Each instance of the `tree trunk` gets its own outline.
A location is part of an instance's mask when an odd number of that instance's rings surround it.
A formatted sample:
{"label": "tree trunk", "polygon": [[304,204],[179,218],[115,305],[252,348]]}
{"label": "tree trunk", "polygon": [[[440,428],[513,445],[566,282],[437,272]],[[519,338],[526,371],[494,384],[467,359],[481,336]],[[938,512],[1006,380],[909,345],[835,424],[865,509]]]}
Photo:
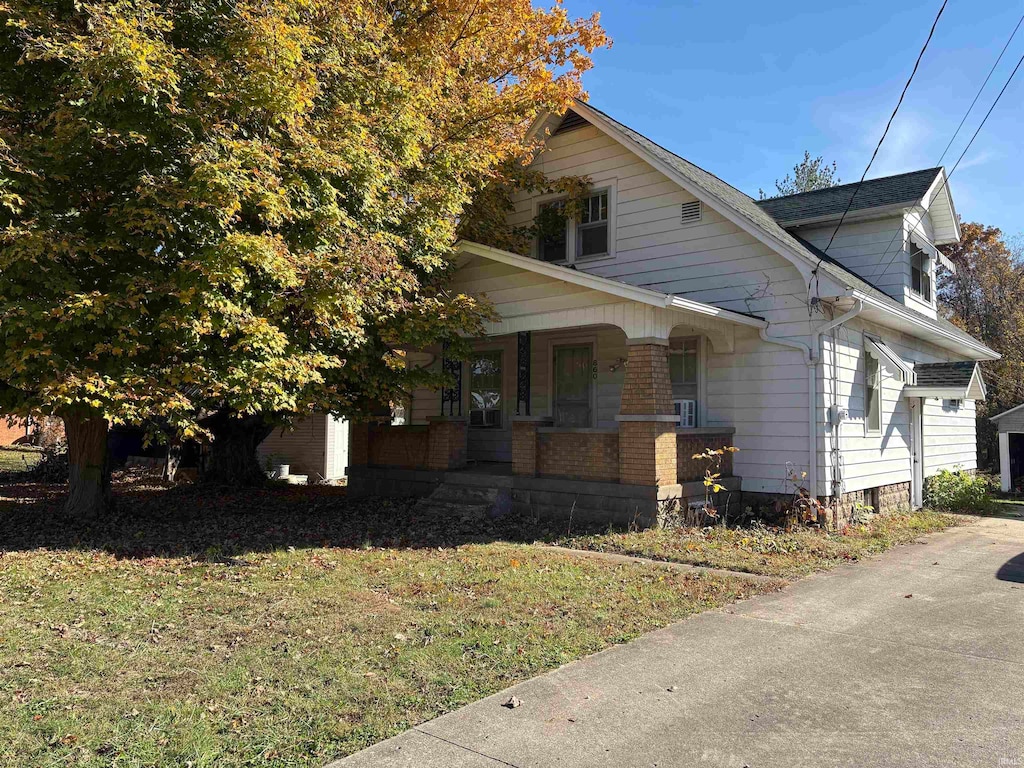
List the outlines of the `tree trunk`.
{"label": "tree trunk", "polygon": [[266,476],[259,465],[256,453],[257,446],[271,433],[273,427],[260,415],[239,416],[222,412],[216,414],[205,421],[213,436],[203,474],[203,482],[207,484],[224,485],[239,487],[257,487],[264,484]]}
{"label": "tree trunk", "polygon": [[107,450],[108,421],[94,414],[74,413],[63,417],[68,448],[69,470],[69,493],[64,509],[65,515],[77,517],[98,517],[110,511],[113,505],[110,483],[110,469]]}
{"label": "tree trunk", "polygon": [[183,450],[180,440],[176,438],[172,438],[169,443],[167,453],[164,470],[164,479],[168,482],[173,484],[176,479],[176,473],[181,463]]}

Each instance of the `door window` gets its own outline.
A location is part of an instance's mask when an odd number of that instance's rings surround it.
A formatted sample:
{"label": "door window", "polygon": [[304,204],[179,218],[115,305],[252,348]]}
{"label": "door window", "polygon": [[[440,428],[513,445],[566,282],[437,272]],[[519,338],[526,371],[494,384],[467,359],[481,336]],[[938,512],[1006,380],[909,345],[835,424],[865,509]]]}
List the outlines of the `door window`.
{"label": "door window", "polygon": [[478,352],[470,362],[470,426],[484,428],[500,428],[502,424],[502,356],[500,351]]}
{"label": "door window", "polygon": [[592,423],[591,384],[592,371],[591,348],[587,346],[556,347],[554,353],[554,402],[553,415],[556,426],[569,427],[590,427]]}

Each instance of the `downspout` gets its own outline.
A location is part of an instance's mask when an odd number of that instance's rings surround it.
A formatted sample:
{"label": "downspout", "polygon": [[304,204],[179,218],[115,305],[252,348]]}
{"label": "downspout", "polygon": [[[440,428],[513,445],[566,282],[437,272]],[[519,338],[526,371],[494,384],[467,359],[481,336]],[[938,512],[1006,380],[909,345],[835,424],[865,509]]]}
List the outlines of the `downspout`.
{"label": "downspout", "polygon": [[795,339],[768,336],[768,328],[761,328],[759,334],[762,341],[798,349],[803,353],[808,375],[808,473],[809,477],[808,488],[816,498],[818,494],[816,394],[817,366],[820,359],[821,335],[841,325],[861,313],[863,309],[863,302],[858,300],[852,309],[840,316],[814,329],[811,335],[812,344],[810,345]]}

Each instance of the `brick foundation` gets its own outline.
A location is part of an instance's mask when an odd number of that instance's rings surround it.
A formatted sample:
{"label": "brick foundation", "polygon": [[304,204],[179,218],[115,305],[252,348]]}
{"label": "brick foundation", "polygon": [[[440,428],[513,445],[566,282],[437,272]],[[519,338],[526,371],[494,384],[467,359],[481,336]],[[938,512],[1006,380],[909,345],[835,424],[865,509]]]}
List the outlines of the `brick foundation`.
{"label": "brick foundation", "polygon": [[619,432],[615,430],[569,430],[559,431],[552,428],[543,428],[537,431],[536,474],[545,477],[562,477],[570,479],[615,482],[619,481]]}
{"label": "brick foundation", "polygon": [[911,498],[910,496],[911,486],[910,482],[899,483],[882,486],[878,488],[878,511],[883,512],[889,512],[905,510],[910,508]]}

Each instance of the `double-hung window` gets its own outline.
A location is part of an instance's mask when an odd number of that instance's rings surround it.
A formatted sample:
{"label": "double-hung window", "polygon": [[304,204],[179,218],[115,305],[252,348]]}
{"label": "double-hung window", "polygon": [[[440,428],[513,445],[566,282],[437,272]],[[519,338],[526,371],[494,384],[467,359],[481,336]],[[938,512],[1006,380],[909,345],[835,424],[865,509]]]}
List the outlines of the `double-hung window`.
{"label": "double-hung window", "polygon": [[605,191],[590,197],[582,202],[582,211],[576,231],[576,257],[585,258],[608,254],[608,193]]}
{"label": "double-hung window", "polygon": [[692,338],[673,339],[669,351],[669,370],[675,414],[679,418],[678,427],[698,427],[699,376],[700,340],[697,336]]}
{"label": "double-hung window", "polygon": [[926,302],[931,303],[932,299],[932,292],[931,275],[929,271],[929,259],[920,247],[911,243],[911,290]]}
{"label": "double-hung window", "polygon": [[566,200],[557,200],[544,202],[538,205],[536,222],[539,229],[537,240],[537,258],[543,261],[572,263],[576,261],[611,255],[613,250],[611,240],[612,192],[609,188],[595,192],[580,201],[579,215],[569,218],[566,214]]}
{"label": "double-hung window", "polygon": [[882,392],[881,381],[881,369],[879,361],[870,352],[865,352],[866,367],[865,388],[865,421],[867,433],[880,433],[882,426],[882,417],[881,396]]}

